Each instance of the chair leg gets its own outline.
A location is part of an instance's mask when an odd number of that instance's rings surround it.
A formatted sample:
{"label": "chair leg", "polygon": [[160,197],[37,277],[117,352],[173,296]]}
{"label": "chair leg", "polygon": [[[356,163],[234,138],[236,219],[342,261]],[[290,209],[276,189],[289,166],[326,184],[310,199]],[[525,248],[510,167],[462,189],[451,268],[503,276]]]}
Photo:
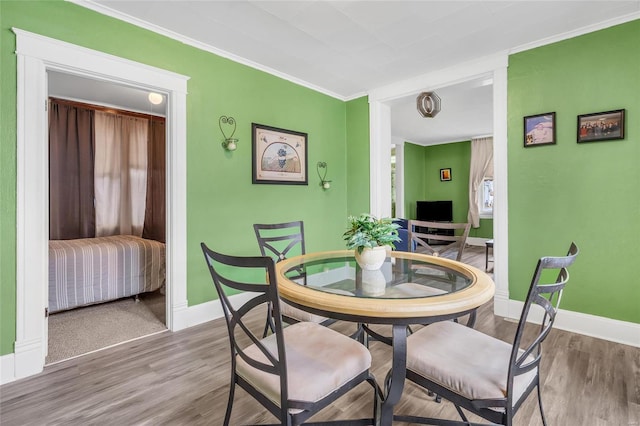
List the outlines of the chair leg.
{"label": "chair leg", "polygon": [[265,338],[268,334],[270,330],[273,334],[274,329],[273,318],[273,308],[271,304],[272,303],[268,303],[267,308],[267,317],[262,337]]}
{"label": "chair leg", "polygon": [[377,424],[377,420],[379,415],[380,401],[382,397],[382,392],[380,388],[379,388],[375,379],[371,374],[367,379],[368,383],[372,386],[374,394],[373,415],[373,425]]}
{"label": "chair leg", "polygon": [[232,377],[231,384],[229,392],[229,396],[223,425],[228,426],[229,424],[231,414],[234,397],[235,387],[235,375],[232,371]]}
{"label": "chair leg", "polygon": [[543,409],[543,406],[541,396],[541,386],[539,382],[537,386],[538,399],[539,407],[543,426],[546,426],[546,421]]}

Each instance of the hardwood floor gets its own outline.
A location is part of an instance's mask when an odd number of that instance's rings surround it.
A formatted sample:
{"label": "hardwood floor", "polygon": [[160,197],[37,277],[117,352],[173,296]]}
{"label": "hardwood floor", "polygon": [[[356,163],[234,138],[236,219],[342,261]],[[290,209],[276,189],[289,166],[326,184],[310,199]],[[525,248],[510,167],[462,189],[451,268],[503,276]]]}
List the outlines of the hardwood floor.
{"label": "hardwood floor", "polygon": [[[220,425],[224,416],[229,387],[230,367],[227,333],[223,318],[178,332],[166,332],[46,367],[44,373],[0,387],[0,422],[3,426],[32,425]],[[640,426],[640,349],[554,329],[546,342],[542,372],[543,400],[549,426],[589,426],[593,425],[622,426]],[[407,382],[402,399],[396,407],[396,412],[458,419],[455,409],[447,402],[437,403],[431,400],[424,391]],[[369,415],[372,406],[370,387],[363,383],[313,419],[355,418]],[[231,425],[274,422],[274,418],[242,390],[236,392]],[[493,315],[491,305],[487,304],[479,310],[476,328],[509,342],[515,331],[516,324]],[[379,342],[373,342],[370,347],[374,361],[373,372],[379,382],[383,380],[390,364],[390,348]],[[523,406],[516,417],[516,426],[541,426],[536,399],[533,395]],[[470,249],[464,260],[484,268],[484,247]],[[263,326],[265,312],[256,312],[252,322],[257,329]],[[346,332],[352,331],[353,324],[338,322],[333,327]]]}

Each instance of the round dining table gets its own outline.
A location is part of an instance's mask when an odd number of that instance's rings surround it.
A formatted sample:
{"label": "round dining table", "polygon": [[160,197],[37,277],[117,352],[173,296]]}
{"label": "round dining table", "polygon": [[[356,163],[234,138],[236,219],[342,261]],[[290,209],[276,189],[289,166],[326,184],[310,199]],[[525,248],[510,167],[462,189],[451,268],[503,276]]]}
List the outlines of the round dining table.
{"label": "round dining table", "polygon": [[[483,271],[460,262],[425,254],[396,251],[390,251],[383,265],[377,270],[363,270],[357,264],[353,249],[311,253],[282,260],[276,264],[280,297],[296,307],[321,316],[353,322],[359,324],[357,336],[364,344],[371,335],[392,345],[392,366],[384,381],[378,419],[380,425],[391,425],[393,420],[393,408],[402,395],[406,370],[406,351],[409,326],[419,324],[424,325],[438,321],[451,320],[467,314],[475,315],[475,309],[494,298],[495,288],[493,280]],[[387,338],[370,330],[369,324],[391,324],[391,336]]]}

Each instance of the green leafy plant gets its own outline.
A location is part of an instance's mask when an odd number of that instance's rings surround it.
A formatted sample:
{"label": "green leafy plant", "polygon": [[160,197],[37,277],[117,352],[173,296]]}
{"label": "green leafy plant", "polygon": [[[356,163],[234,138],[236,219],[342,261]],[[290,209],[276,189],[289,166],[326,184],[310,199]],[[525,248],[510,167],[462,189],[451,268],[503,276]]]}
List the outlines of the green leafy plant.
{"label": "green leafy plant", "polygon": [[391,218],[384,218],[378,219],[368,213],[364,213],[359,216],[348,216],[349,226],[347,230],[342,236],[345,241],[348,249],[357,249],[358,253],[362,253],[364,248],[371,248],[388,245],[395,248],[394,243],[400,241],[397,230],[401,226],[393,222]]}

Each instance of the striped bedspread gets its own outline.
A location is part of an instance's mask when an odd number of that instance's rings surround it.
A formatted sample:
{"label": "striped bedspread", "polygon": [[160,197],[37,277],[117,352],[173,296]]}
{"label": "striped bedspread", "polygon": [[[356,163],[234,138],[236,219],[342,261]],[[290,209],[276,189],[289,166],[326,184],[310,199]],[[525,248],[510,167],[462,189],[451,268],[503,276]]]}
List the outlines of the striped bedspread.
{"label": "striped bedspread", "polygon": [[49,313],[91,304],[112,300],[158,289],[165,284],[165,244],[129,235],[120,235],[116,236],[70,240],[49,240]]}

